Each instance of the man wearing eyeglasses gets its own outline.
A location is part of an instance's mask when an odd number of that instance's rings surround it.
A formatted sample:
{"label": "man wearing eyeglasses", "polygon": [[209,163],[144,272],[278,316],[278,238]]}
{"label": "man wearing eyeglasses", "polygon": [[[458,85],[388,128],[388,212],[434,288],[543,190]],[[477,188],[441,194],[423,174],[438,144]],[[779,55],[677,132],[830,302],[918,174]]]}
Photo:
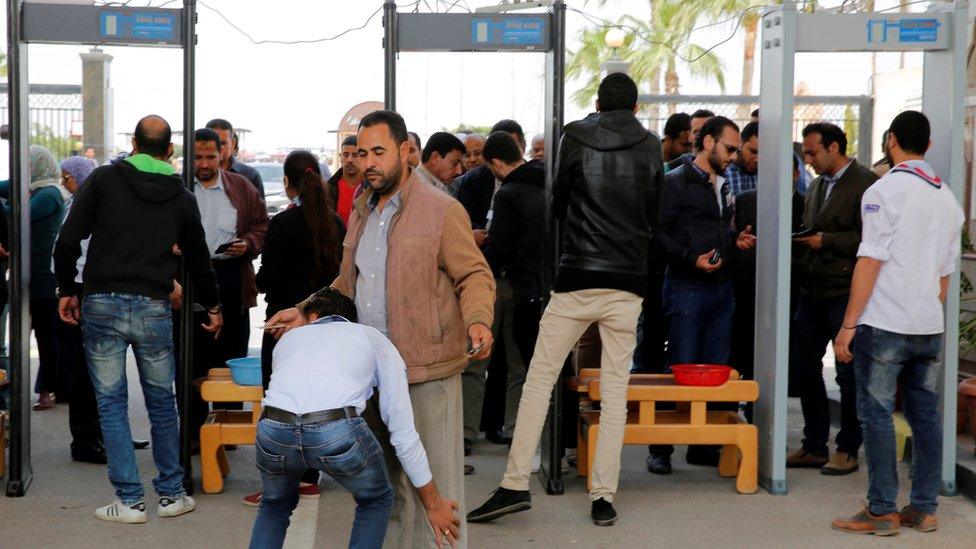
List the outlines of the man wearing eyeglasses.
{"label": "man wearing eyeglasses", "polygon": [[[732,264],[738,251],[754,248],[756,240],[749,227],[734,228],[734,200],[723,174],[738,155],[741,144],[739,129],[729,118],[718,116],[706,121],[695,138],[695,157],[686,159],[666,176],[659,223],[652,236],[652,243],[668,262],[663,292],[664,310],[670,320],[668,364],[704,363],[725,364],[729,362],[734,301]],[[673,447],[652,447],[647,463],[648,471],[658,474],[669,474],[671,470],[670,457]],[[718,448],[697,446],[689,448],[688,463],[704,465],[718,464]]]}
{"label": "man wearing eyeglasses", "polygon": [[857,412],[855,375],[852,363],[837,360],[836,377],[841,397],[841,427],[836,438],[837,451],[829,457],[830,411],[823,378],[823,359],[825,347],[840,330],[851,289],[851,282],[862,232],[861,201],[863,193],[879,178],[870,169],[847,156],[847,137],[838,126],[824,121],[806,125],[802,132],[804,158],[819,176],[811,185],[806,195],[803,226],[813,234],[793,240],[806,248],[801,258],[800,291],[794,319],[798,335],[793,354],[805,426],[802,447],[787,457],[787,467],[819,468],[824,475],[846,475],[858,470],[858,453],[862,443],[862,434]]}

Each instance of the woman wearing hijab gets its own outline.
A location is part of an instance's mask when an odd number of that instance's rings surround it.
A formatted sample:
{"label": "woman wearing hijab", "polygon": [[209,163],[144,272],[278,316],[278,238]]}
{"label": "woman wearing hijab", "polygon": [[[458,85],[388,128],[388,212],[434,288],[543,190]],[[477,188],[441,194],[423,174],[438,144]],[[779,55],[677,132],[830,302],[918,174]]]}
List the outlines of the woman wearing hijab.
{"label": "woman wearing hijab", "polygon": [[[29,149],[30,184],[30,201],[29,206],[31,223],[30,268],[31,277],[29,307],[31,325],[38,345],[39,367],[35,390],[40,396],[33,410],[45,410],[55,406],[55,393],[61,393],[63,402],[69,401],[70,372],[59,372],[56,328],[58,321],[56,289],[56,282],[51,263],[54,242],[65,214],[65,198],[69,193],[61,185],[61,170],[50,150],[38,145],[31,145]],[[11,188],[10,181],[0,181],[0,197],[9,199]]]}

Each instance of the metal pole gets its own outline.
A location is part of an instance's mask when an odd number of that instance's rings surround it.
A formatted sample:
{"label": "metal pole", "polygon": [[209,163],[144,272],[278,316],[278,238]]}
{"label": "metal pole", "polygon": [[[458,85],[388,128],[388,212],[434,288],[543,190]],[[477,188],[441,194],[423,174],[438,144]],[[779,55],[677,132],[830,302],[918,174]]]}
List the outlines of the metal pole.
{"label": "metal pole", "polygon": [[384,31],[383,45],[384,49],[384,69],[385,73],[384,88],[384,101],[386,110],[396,110],[396,65],[398,50],[397,7],[395,1],[389,0],[384,3],[384,15],[383,19]]}
{"label": "metal pole", "polygon": [[873,135],[873,98],[870,96],[863,96],[859,102],[858,111],[858,148],[857,159],[862,165],[870,167],[872,164],[872,157],[871,153],[875,139]]}
{"label": "metal pole", "polygon": [[[193,493],[191,453],[191,423],[193,367],[194,358],[192,353],[194,329],[193,312],[193,288],[188,272],[184,267],[182,276],[183,292],[183,305],[180,314],[180,347],[179,351],[181,374],[179,378],[178,394],[179,400],[182,404],[180,418],[180,457],[184,472],[184,487],[189,495]],[[184,67],[183,84],[184,119],[183,124],[183,177],[186,187],[192,190],[194,174],[194,154],[195,54],[196,37],[195,32],[196,15],[195,0],[184,0],[182,17],[183,29],[183,63]]]}
{"label": "metal pole", "polygon": [[[549,118],[545,128],[546,192],[547,204],[551,204],[558,144],[563,125],[565,86],[565,26],[566,6],[562,0],[557,0],[553,6],[551,18],[551,48],[546,54],[546,108]],[[562,494],[564,489],[561,471],[561,460],[563,451],[562,436],[562,415],[563,385],[560,379],[554,389],[543,439],[543,458],[540,470],[540,479],[549,495]],[[546,287],[551,287],[559,255],[560,235],[559,225],[551,210],[547,210],[546,268],[544,272]]]}
{"label": "metal pole", "polygon": [[25,495],[33,476],[30,455],[30,380],[29,329],[30,240],[29,191],[30,172],[28,157],[29,135],[27,49],[22,40],[21,0],[12,0],[7,2],[8,20],[9,127],[10,131],[9,149],[11,190],[10,195],[11,216],[10,225],[10,376],[11,380],[10,399],[10,419],[9,470],[5,493],[9,497],[21,497]]}

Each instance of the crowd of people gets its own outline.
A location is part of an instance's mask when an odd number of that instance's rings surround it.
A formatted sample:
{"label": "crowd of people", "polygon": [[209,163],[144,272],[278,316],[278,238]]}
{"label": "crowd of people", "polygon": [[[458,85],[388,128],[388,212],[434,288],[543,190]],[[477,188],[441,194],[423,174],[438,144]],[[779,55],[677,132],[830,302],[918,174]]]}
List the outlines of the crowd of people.
{"label": "crowd of people", "polygon": [[[354,494],[357,505],[351,547],[467,545],[467,525],[530,509],[529,476],[538,467],[539,441],[552,391],[571,353],[575,367],[601,367],[601,423],[590,481],[591,518],[599,526],[613,525],[630,373],[666,373],[674,363],[728,364],[753,379],[756,276],[759,111],[744,127],[706,110],[670,115],[660,139],[637,120],[637,86],[624,74],[610,74],[600,83],[595,114],[565,126],[554,161],[550,203],[546,199],[545,139],[527,139],[517,121],[500,120],[487,135],[434,132],[424,145],[395,111],[376,111],[362,118],[358,133],[341,142],[337,174],[327,178],[312,153],[294,150],[284,161],[284,189],[292,205],[269,220],[259,174],[236,160],[234,126],[218,118],[194,133],[194,184],[188,189],[168,161],[173,152],[170,125],[156,115],[138,121],[129,156],[99,167],[82,155],[58,161],[44,147],[31,146],[31,323],[39,349],[36,411],[70,399],[73,459],[106,464],[117,499],[94,512],[99,520],[146,523],[145,496],[128,421],[126,351],[133,349],[150,420],[159,517],[179,516],[197,505],[182,487],[178,414],[188,414],[194,440],[209,408],[198,396],[178,407],[173,387],[178,375],[178,312],[187,306],[194,318],[192,377],[248,354],[251,310],[262,293],[267,303],[261,361],[265,399],[255,447],[264,488],[243,501],[258,508],[251,547],[280,547],[299,497],[320,497],[319,474],[325,472]],[[930,132],[924,115],[909,110],[897,116],[885,136],[883,177],[848,156],[844,130],[826,121],[807,125],[795,145],[792,180],[781,182],[793,195],[790,391],[802,401],[803,445],[788,456],[788,467],[817,467],[827,476],[856,472],[862,442],[868,458],[868,506],[852,518],[834,521],[837,529],[890,535],[900,524],[934,530],[941,450],[937,382],[941,362],[942,303],[960,251],[961,209],[924,159]],[[468,513],[463,475],[476,473],[463,459],[474,451],[483,431],[490,442],[511,445],[505,475],[487,501]],[[891,415],[900,370],[907,418],[916,434],[911,504],[898,512]],[[841,428],[829,453],[830,414],[823,378],[824,348],[834,342],[841,397]],[[547,284],[545,250],[547,218],[550,214],[563,228],[555,279]],[[650,446],[646,466],[650,473],[670,474],[673,447]],[[716,465],[719,448],[692,445],[685,456],[689,464]],[[185,273],[194,283],[192,303],[185,302],[180,281]],[[3,233],[0,256],[10,248]],[[809,183],[806,165],[818,175]]]}

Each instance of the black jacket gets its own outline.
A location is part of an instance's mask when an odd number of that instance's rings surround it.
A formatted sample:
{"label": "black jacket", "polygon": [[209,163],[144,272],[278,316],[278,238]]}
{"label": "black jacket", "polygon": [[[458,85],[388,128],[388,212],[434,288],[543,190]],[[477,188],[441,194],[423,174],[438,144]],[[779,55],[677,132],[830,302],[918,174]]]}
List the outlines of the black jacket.
{"label": "black jacket", "polygon": [[540,162],[528,162],[512,171],[504,180],[494,199],[493,216],[489,231],[489,239],[484,249],[485,256],[495,274],[503,272],[512,285],[515,301],[525,301],[541,297],[545,293],[543,282],[545,227],[545,168]]}
{"label": "black jacket", "polygon": [[[592,114],[566,126],[557,155],[554,179],[552,212],[557,219],[566,221],[555,291],[568,291],[599,287],[632,291],[642,296],[646,282],[649,237],[658,217],[662,185],[662,150],[660,140],[644,128],[631,111],[619,110]],[[597,276],[580,276],[581,272]]]}
{"label": "black jacket", "polygon": [[[735,227],[739,230],[743,230],[748,226],[752,226],[752,232],[758,236],[758,196],[757,189],[745,191],[735,196]],[[736,279],[748,282],[754,283],[756,275],[756,251],[754,247],[752,250],[739,251],[736,263]],[[801,228],[804,209],[804,196],[794,189],[792,196],[792,210],[791,231],[796,232]],[[802,246],[793,243],[792,247],[793,267],[792,278],[797,279],[798,265],[797,259],[802,255]]]}
{"label": "black jacket", "polygon": [[487,224],[487,215],[492,205],[492,200],[495,188],[495,178],[487,166],[482,165],[471,170],[455,180],[452,186],[456,188],[456,199],[463,205],[472,221],[472,228],[477,229],[484,229]]}
{"label": "black jacket", "polygon": [[[722,206],[720,210],[713,185],[706,176],[698,171],[690,158],[682,157],[684,160],[681,165],[664,176],[665,182],[659,224],[653,235],[653,244],[667,259],[669,276],[686,280],[709,282],[721,282],[731,280],[737,249],[735,245],[736,233],[733,228],[734,202],[726,184],[721,188]],[[698,257],[712,249],[718,250],[724,260],[721,268],[708,274],[695,267]]]}
{"label": "black jacket", "polygon": [[[256,276],[258,290],[266,294],[265,299],[268,304],[267,313],[268,318],[283,309],[292,307],[319,289],[330,285],[338,275],[337,271],[323,273],[319,276],[314,276],[314,260],[312,252],[311,236],[302,206],[287,209],[271,218],[265,237],[261,266]],[[342,244],[345,234],[345,229],[340,219],[335,215],[338,228],[338,250],[339,256],[336,260],[336,265],[341,263]]]}
{"label": "black jacket", "polygon": [[220,303],[217,285],[196,200],[178,176],[141,172],[125,160],[95,169],[78,193],[58,238],[54,251],[55,269],[61,295],[77,295],[79,290],[74,280],[77,273],[76,262],[81,253],[81,241],[91,235],[83,277],[85,295],[100,293],[126,293],[166,300],[173,289],[173,279],[181,261],[173,252],[173,245],[178,244],[190,275],[195,284],[195,301],[207,307],[214,307]]}
{"label": "black jacket", "polygon": [[861,210],[861,196],[879,177],[868,168],[853,161],[834,187],[829,197],[826,197],[826,183],[821,176],[814,180],[807,192],[803,219],[805,227],[819,230],[823,233],[821,250],[805,249],[802,260],[801,293],[818,298],[840,297],[849,294],[851,281],[862,231]]}

